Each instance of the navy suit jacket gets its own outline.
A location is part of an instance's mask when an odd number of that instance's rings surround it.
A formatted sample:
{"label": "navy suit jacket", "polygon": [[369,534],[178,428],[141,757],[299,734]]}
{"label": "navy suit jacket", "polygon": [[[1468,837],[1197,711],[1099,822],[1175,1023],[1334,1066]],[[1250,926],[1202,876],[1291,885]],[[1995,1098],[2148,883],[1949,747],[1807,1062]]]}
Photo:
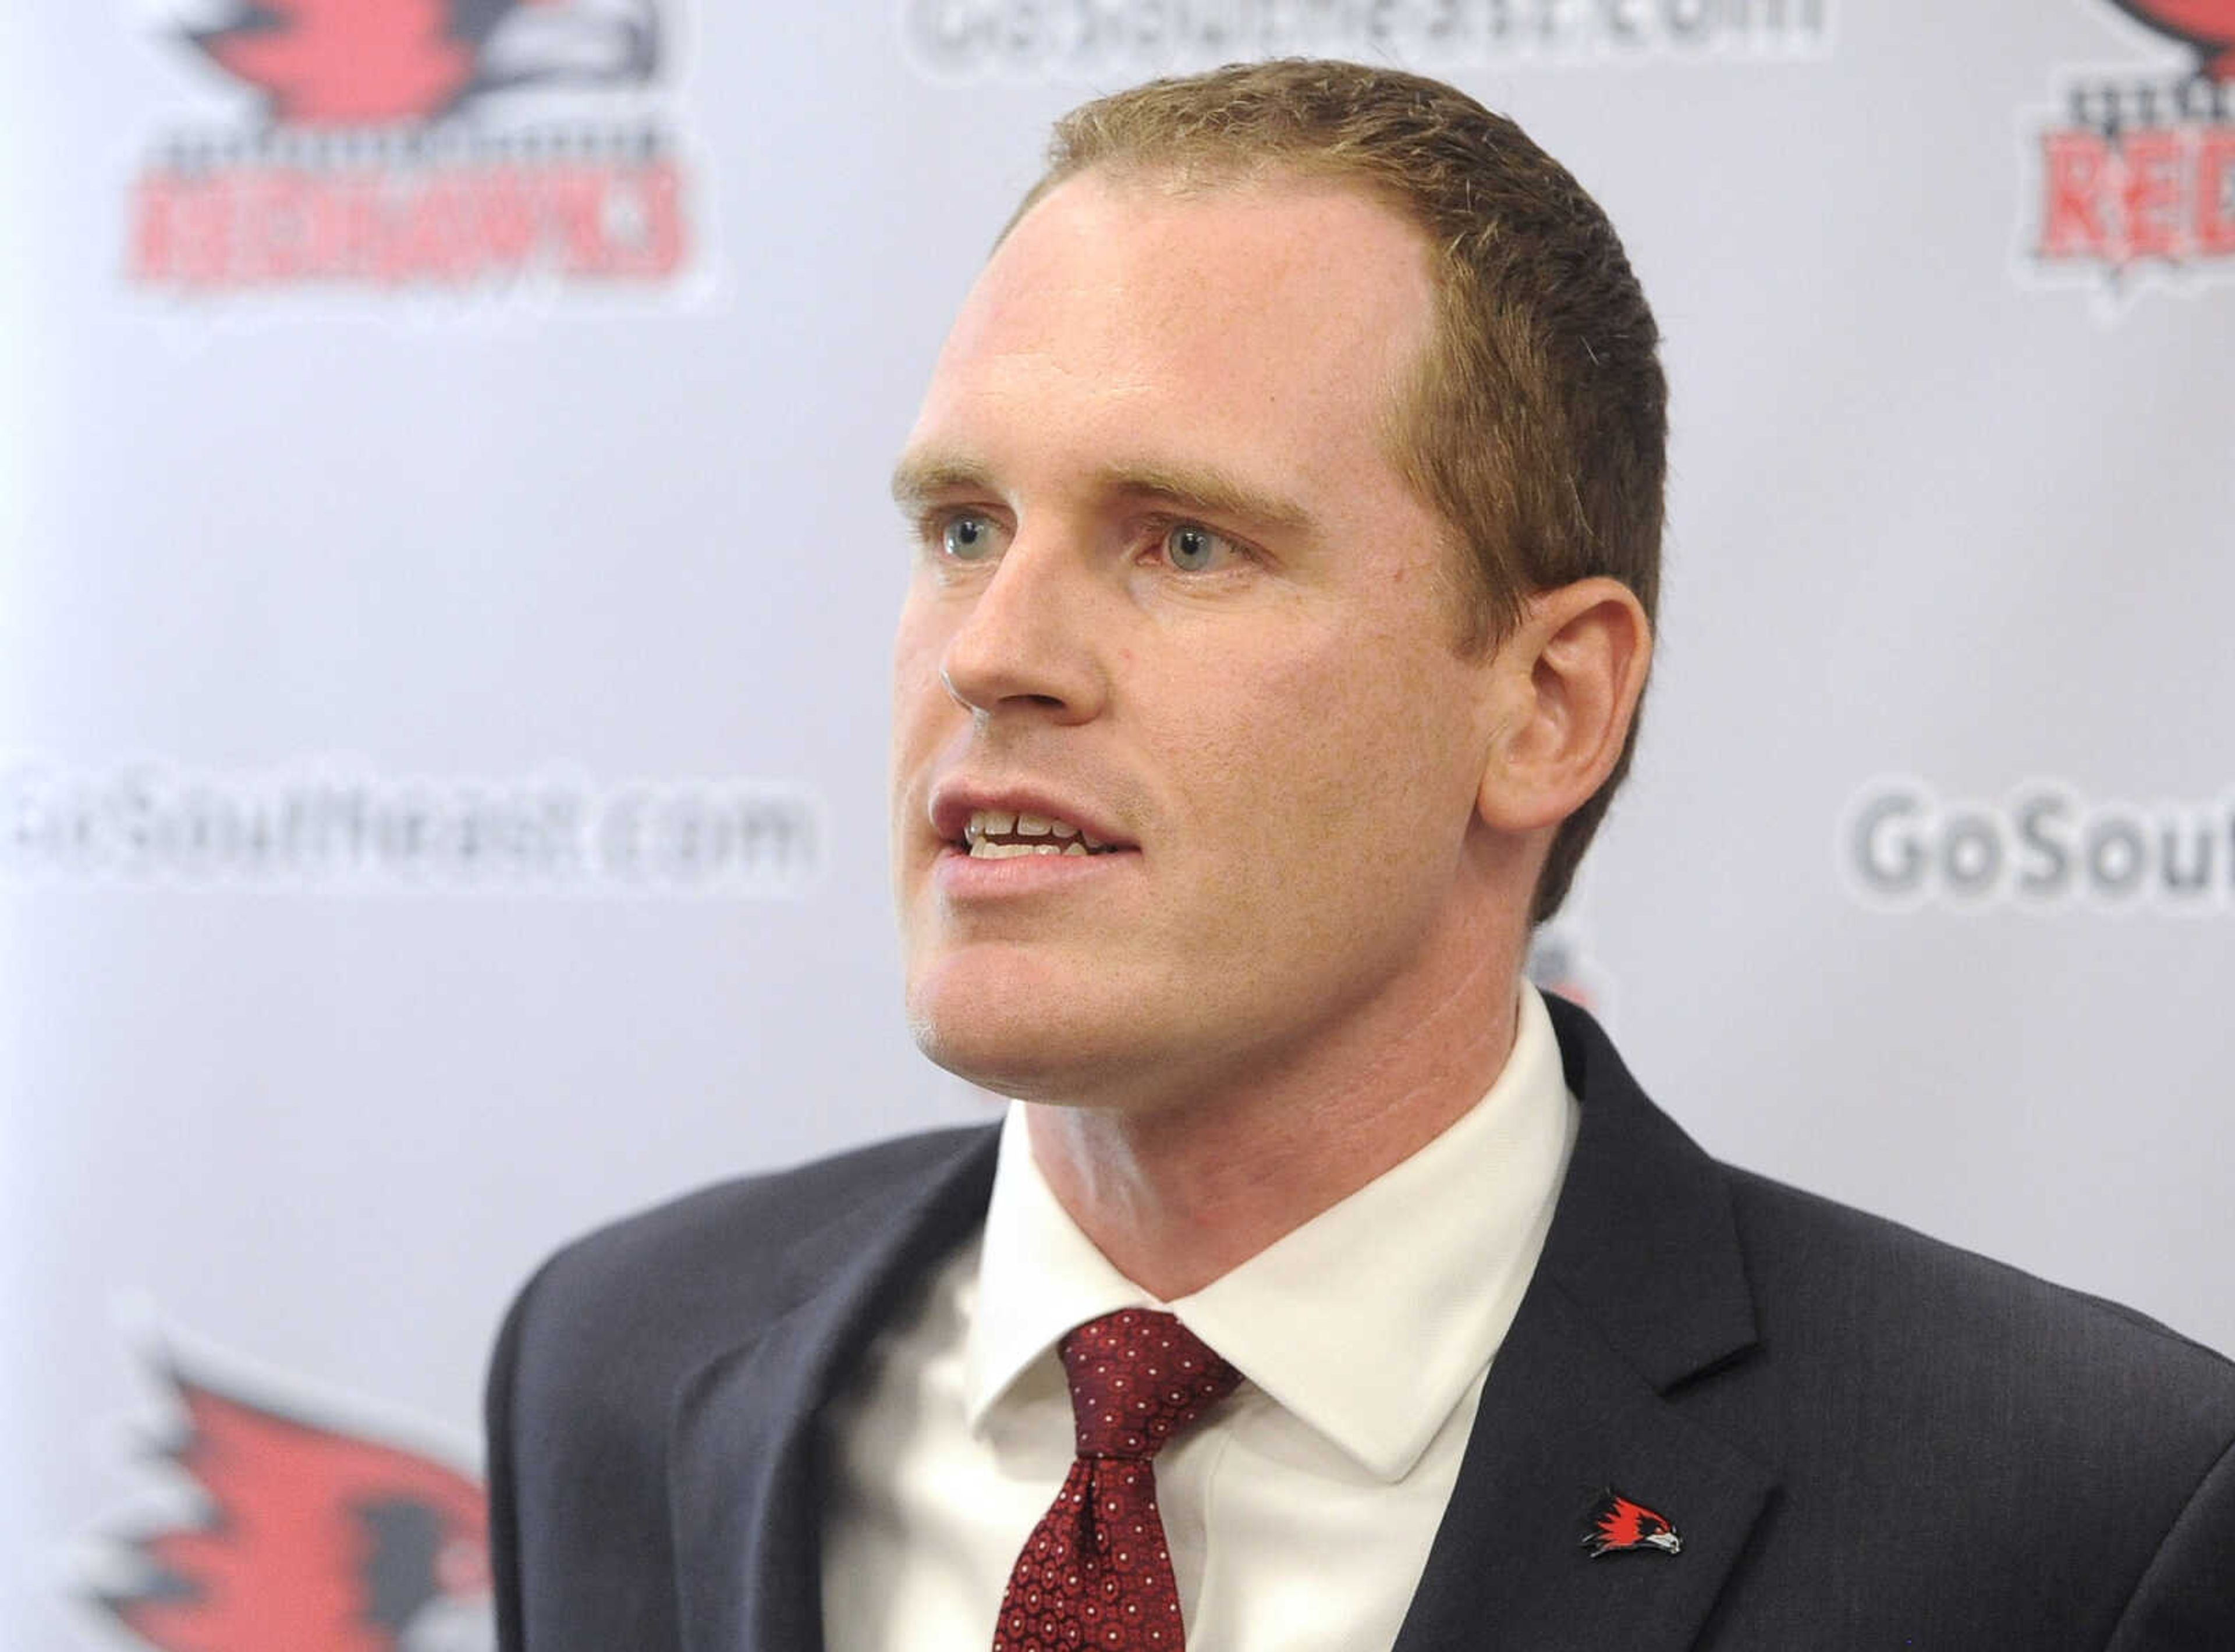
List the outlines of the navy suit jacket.
{"label": "navy suit jacket", "polygon": [[[1937,1649],[1941,1652],[2227,1652],[2235,1647],[2235,1366],[2142,1317],[1711,1160],[1642,1095],[1588,1015],[1552,1000],[1569,1085],[1583,1101],[1582,1129],[1543,1258],[1488,1379],[1462,1466],[1397,1652]],[[523,1290],[500,1338],[488,1385],[492,1533],[501,1645],[519,1652],[820,1652],[819,1415],[878,1329],[905,1310],[927,1270],[982,1221],[993,1169],[992,1130],[926,1135],[704,1191],[600,1232],[559,1254]],[[1610,1489],[1671,1519],[1682,1552],[1585,1553],[1587,1512]]]}

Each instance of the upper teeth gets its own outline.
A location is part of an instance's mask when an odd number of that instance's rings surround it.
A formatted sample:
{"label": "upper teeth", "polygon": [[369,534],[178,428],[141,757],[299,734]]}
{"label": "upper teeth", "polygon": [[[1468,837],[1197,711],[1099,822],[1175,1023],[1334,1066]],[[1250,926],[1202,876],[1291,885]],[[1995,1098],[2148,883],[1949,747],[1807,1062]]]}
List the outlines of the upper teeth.
{"label": "upper teeth", "polygon": [[[1104,850],[1109,845],[1072,823],[1027,812],[988,810],[973,811],[965,829],[965,841],[973,857],[996,858],[1024,855],[1085,855]],[[1013,840],[1038,838],[1050,841],[1033,842]]]}

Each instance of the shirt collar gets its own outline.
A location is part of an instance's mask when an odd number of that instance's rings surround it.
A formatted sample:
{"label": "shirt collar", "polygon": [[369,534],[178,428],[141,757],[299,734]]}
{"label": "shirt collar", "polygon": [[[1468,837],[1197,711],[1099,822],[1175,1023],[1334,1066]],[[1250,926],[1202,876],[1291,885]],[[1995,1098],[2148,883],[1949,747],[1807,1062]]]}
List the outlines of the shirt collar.
{"label": "shirt collar", "polygon": [[1032,1162],[1022,1106],[1013,1103],[1004,1124],[966,1356],[969,1426],[976,1431],[1019,1374],[1077,1323],[1124,1307],[1166,1307],[1270,1397],[1384,1481],[1402,1479],[1487,1365],[1510,1326],[1541,1249],[1576,1133],[1576,1106],[1566,1091],[1550,1020],[1535,989],[1523,988],[1514,1046],[1500,1077],[1480,1102],[1416,1153],[1196,1294],[1162,1304],[1111,1265],[1065,1212]]}

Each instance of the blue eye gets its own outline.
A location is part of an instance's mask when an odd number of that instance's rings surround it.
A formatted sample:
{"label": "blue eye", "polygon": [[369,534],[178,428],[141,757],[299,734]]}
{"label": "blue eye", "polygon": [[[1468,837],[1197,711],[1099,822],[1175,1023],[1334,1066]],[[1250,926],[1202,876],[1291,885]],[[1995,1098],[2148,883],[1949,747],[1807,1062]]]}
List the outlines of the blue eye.
{"label": "blue eye", "polygon": [[1204,572],[1213,568],[1232,548],[1223,536],[1197,524],[1180,523],[1167,529],[1163,548],[1172,567],[1182,572]]}
{"label": "blue eye", "polygon": [[946,555],[956,560],[973,561],[984,558],[994,547],[995,525],[984,515],[964,514],[950,518],[941,528],[941,544]]}

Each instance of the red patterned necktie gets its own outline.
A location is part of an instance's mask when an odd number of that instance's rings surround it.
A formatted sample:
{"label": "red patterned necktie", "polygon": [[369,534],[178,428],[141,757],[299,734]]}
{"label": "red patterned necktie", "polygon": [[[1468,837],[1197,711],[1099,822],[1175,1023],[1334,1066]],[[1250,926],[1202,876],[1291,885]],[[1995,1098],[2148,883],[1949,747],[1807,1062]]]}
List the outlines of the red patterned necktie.
{"label": "red patterned necktie", "polygon": [[1059,1344],[1073,1403],[1078,1457],[1054,1502],[1025,1544],[1004,1595],[993,1652],[1183,1652],[1184,1638],[1176,1590],[1156,1498],[1152,1457],[1236,1386],[1241,1374],[1167,1313],[1130,1308],[1089,1321],[1066,1334]]}

